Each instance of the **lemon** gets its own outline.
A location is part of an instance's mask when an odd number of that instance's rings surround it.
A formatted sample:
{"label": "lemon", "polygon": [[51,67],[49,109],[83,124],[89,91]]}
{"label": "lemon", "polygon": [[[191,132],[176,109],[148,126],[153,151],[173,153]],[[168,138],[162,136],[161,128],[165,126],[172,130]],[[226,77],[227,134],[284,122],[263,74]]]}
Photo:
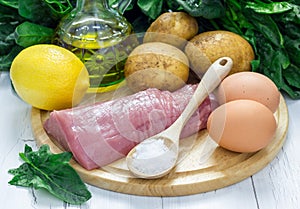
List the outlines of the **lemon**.
{"label": "lemon", "polygon": [[10,70],[10,76],[16,92],[24,101],[37,108],[47,110],[58,110],[72,107],[80,103],[89,86],[89,77],[88,72],[81,60],[73,53],[62,47],[50,44],[39,44],[24,49],[16,56],[12,63]]}

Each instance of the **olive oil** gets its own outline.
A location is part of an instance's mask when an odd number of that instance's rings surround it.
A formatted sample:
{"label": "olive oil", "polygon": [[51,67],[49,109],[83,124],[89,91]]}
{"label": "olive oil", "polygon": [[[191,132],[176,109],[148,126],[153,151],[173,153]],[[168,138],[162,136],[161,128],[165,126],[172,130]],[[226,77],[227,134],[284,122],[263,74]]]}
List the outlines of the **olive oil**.
{"label": "olive oil", "polygon": [[131,25],[127,21],[118,11],[110,8],[105,0],[79,0],[76,7],[67,17],[63,18],[57,30],[57,36],[54,42],[59,45],[68,49],[79,57],[84,63],[89,73],[90,79],[90,91],[97,92],[108,91],[114,89],[124,78],[124,64],[129,54],[137,44],[137,39],[134,37]]}

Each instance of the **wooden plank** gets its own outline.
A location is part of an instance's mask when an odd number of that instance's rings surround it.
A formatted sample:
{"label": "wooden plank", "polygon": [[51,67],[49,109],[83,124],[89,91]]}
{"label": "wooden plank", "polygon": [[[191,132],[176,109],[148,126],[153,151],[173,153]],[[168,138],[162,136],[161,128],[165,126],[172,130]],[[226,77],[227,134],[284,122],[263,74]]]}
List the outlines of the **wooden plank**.
{"label": "wooden plank", "polygon": [[174,197],[164,198],[163,201],[164,209],[221,209],[225,208],[236,209],[258,209],[256,203],[256,198],[252,186],[251,178],[247,178],[247,179],[241,182],[218,190],[205,193],[186,196]]}
{"label": "wooden plank", "polygon": [[300,187],[300,182],[299,178],[300,170],[300,154],[299,150],[300,144],[300,139],[295,136],[300,136],[299,122],[300,110],[300,101],[292,100],[287,98],[287,103],[289,106],[289,112],[291,112],[289,119],[289,129],[284,146],[280,151],[274,160],[263,170],[253,177],[255,188],[257,195],[258,199],[258,203],[261,209],[266,209],[273,208],[279,209],[283,208],[292,209],[298,209],[300,204],[300,197],[299,193]]}

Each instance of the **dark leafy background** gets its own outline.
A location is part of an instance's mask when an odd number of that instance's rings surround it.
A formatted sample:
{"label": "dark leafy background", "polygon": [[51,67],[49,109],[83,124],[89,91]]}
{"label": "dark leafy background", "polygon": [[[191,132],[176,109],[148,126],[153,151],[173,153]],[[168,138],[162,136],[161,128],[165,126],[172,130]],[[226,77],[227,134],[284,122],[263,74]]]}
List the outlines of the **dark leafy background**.
{"label": "dark leafy background", "polygon": [[[136,32],[144,32],[152,22],[161,14],[168,11],[184,11],[197,18],[200,26],[199,32],[220,29],[232,31],[242,36],[251,43],[255,51],[256,57],[252,64],[252,70],[264,74],[273,80],[279,89],[285,92],[293,99],[300,99],[300,69],[299,65],[300,59],[300,0],[294,0],[283,1],[259,0],[249,1],[245,0],[132,0],[124,15],[132,24]],[[55,29],[61,18],[72,10],[76,4],[76,0],[0,0],[0,71],[8,71],[13,58],[25,47],[36,44],[43,43],[50,43],[55,33]],[[112,5],[120,1],[124,4],[131,0],[108,0],[109,4]]]}
{"label": "dark leafy background", "polygon": [[62,0],[18,0],[0,0],[0,71],[8,71],[12,61],[17,54],[24,48],[35,44],[44,43],[50,43],[54,34],[55,28],[62,17],[72,10],[76,3],[76,1]]}

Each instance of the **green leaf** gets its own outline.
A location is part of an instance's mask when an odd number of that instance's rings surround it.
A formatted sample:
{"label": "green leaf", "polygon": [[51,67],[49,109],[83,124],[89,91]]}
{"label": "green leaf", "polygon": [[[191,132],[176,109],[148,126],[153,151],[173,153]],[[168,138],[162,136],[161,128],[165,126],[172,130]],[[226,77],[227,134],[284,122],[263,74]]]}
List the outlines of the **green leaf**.
{"label": "green leaf", "polygon": [[8,23],[3,23],[5,24],[0,24],[0,56],[2,56],[8,54],[11,50],[15,43],[14,39],[12,39],[12,35],[14,32],[15,27],[12,25]]}
{"label": "green leaf", "polygon": [[30,21],[39,24],[50,27],[56,27],[57,22],[55,21],[54,17],[51,12],[50,8],[48,7],[44,1],[38,0],[21,0],[23,1],[19,1],[19,6],[18,10],[20,15]]}
{"label": "green leaf", "polygon": [[201,0],[203,1],[195,0],[176,0],[177,3],[188,13],[192,16],[197,17],[203,17],[207,19],[219,18],[220,17],[224,16],[225,12],[225,10],[224,6],[220,0]]}
{"label": "green leaf", "polygon": [[285,78],[289,84],[290,85],[299,89],[300,91],[300,68],[295,65],[290,65],[288,68],[283,71],[283,74]]}
{"label": "green leaf", "polygon": [[285,47],[288,52],[289,56],[291,60],[295,65],[300,66],[300,39],[291,39],[287,36],[285,36],[285,41],[286,39],[285,46]]}
{"label": "green leaf", "polygon": [[131,23],[134,29],[135,33],[142,33],[146,31],[150,25],[150,23],[148,23],[148,19],[145,15],[141,15],[133,21],[131,22],[133,23]]}
{"label": "green leaf", "polygon": [[298,5],[291,5],[293,9],[287,12],[275,15],[273,15],[274,19],[276,18],[276,20],[278,23],[282,23],[284,24],[289,23],[300,24],[300,6]]}
{"label": "green leaf", "polygon": [[54,35],[54,30],[43,26],[32,23],[26,21],[18,26],[17,27],[15,33],[15,40],[17,44],[21,46],[26,47],[37,44],[44,43],[50,43]]}
{"label": "green leaf", "polygon": [[13,24],[13,23],[17,24],[18,22],[23,20],[23,18],[18,14],[18,10],[16,8],[7,6],[0,4],[0,22],[3,23],[9,23]]}
{"label": "green leaf", "polygon": [[61,18],[70,12],[73,8],[71,1],[67,0],[55,0],[57,1],[49,0],[44,0],[47,6],[51,9],[51,13],[57,18]]}
{"label": "green leaf", "polygon": [[260,59],[255,59],[257,60],[252,60],[251,63],[251,67],[252,71],[256,72],[260,65]]}
{"label": "green leaf", "polygon": [[256,2],[251,1],[247,1],[246,6],[246,8],[249,8],[253,10],[258,13],[265,14],[276,14],[286,12],[292,10],[293,8],[291,4],[287,2],[275,2],[265,3],[258,0],[256,0]]}
{"label": "green leaf", "polygon": [[170,1],[167,0],[166,4],[167,6],[170,10],[171,11],[181,11],[182,9],[182,7],[175,1],[174,0]]}
{"label": "green leaf", "polygon": [[146,0],[138,0],[137,3],[137,4],[143,13],[147,14],[151,19],[155,19],[161,14],[163,5],[163,1],[161,0],[150,0],[152,1]]}
{"label": "green leaf", "polygon": [[288,22],[284,22],[286,23],[282,23],[279,25],[283,35],[285,36],[284,39],[288,38],[296,40],[297,38],[299,41],[300,37],[300,29],[299,25]]}
{"label": "green leaf", "polygon": [[[11,181],[9,181],[10,184],[15,185],[20,185],[25,187],[29,187],[33,184],[34,185],[42,185],[42,181],[39,177],[34,174],[34,171],[32,167],[28,163],[24,163],[17,169],[13,169],[9,170],[10,174],[11,174],[15,175]],[[43,188],[43,186],[39,186],[42,188]]]}
{"label": "green leaf", "polygon": [[1,4],[11,7],[17,9],[18,7],[18,2],[20,1],[16,0],[1,0],[0,3]]}
{"label": "green leaf", "polygon": [[17,45],[13,46],[13,44],[10,49],[11,49],[9,53],[4,55],[0,56],[0,71],[9,71],[11,64],[13,60],[17,55],[23,48],[23,47]]}
{"label": "green leaf", "polygon": [[251,22],[256,28],[256,30],[260,33],[261,33],[267,38],[269,42],[273,43],[274,45],[278,47],[282,47],[284,43],[284,40],[280,31],[277,25],[274,21],[270,15],[256,13],[251,10],[246,10],[247,14],[247,16]]}
{"label": "green leaf", "polygon": [[55,154],[51,153],[48,145],[41,146],[39,150],[35,152],[26,144],[24,152],[19,154],[21,159],[25,161],[19,168],[11,169],[7,172],[14,175],[14,176],[10,182],[9,180],[9,184],[18,186],[31,187],[38,189],[43,188],[49,191],[50,193],[64,201],[71,204],[81,204],[85,202],[91,198],[91,195],[77,173],[69,164],[72,154],[68,152],[64,152],[59,154]]}
{"label": "green leaf", "polygon": [[290,66],[289,58],[286,51],[284,49],[280,48],[273,48],[272,44],[267,41],[266,41],[264,37],[258,37],[257,45],[258,51],[258,53],[260,56],[261,63],[259,67],[258,72],[259,72],[269,77],[276,85],[279,89],[286,92],[290,97],[294,99],[298,99],[300,98],[300,94],[299,90],[292,88],[286,80],[284,72],[285,72],[287,67]]}

